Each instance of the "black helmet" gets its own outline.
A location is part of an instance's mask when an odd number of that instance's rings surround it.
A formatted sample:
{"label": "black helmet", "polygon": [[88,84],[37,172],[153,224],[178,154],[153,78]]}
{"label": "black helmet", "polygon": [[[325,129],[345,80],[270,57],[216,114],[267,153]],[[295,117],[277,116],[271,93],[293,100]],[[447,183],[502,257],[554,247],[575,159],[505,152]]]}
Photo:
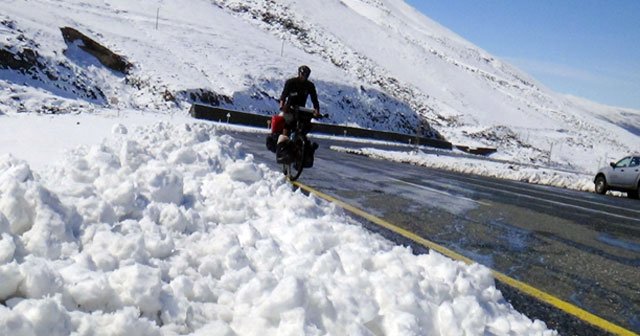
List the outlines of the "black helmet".
{"label": "black helmet", "polygon": [[303,65],[298,68],[298,75],[303,77],[306,79],[308,79],[310,75],[311,71],[311,70],[308,66],[304,65]]}

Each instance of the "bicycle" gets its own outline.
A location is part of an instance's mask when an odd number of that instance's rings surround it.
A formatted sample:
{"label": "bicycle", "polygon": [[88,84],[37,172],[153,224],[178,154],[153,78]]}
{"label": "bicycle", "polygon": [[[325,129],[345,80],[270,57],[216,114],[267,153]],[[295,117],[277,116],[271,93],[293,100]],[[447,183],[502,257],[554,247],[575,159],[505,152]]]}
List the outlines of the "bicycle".
{"label": "bicycle", "polygon": [[313,165],[315,148],[317,150],[317,144],[309,142],[307,135],[311,128],[311,119],[315,118],[318,119],[328,117],[328,113],[317,117],[314,116],[314,110],[302,107],[292,107],[296,122],[288,144],[289,161],[283,163],[283,173],[287,176],[290,181],[294,181],[298,179],[304,168],[311,168]]}

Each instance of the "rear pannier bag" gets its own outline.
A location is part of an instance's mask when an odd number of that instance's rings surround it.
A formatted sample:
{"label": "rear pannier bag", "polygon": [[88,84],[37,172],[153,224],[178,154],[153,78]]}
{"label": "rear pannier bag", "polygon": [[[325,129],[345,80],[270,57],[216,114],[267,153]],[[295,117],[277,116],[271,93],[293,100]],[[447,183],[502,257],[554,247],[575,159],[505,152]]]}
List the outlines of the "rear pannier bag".
{"label": "rear pannier bag", "polygon": [[277,142],[279,134],[277,133],[270,133],[272,134],[268,134],[266,138],[266,146],[268,150],[274,153],[276,153]]}
{"label": "rear pannier bag", "polygon": [[285,120],[283,116],[279,115],[273,115],[271,119],[271,132],[279,134],[282,133],[285,125]]}

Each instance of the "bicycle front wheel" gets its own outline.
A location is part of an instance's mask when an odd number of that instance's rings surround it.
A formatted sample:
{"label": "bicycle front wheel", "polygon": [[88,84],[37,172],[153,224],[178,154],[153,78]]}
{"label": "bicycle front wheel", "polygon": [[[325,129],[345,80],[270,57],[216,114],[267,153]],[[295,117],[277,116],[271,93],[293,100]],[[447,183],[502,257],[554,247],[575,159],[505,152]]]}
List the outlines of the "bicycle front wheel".
{"label": "bicycle front wheel", "polygon": [[292,156],[292,161],[285,170],[289,173],[285,173],[288,177],[290,181],[294,181],[298,179],[302,172],[304,167],[304,158],[305,144],[303,139],[298,136],[296,136],[293,141]]}

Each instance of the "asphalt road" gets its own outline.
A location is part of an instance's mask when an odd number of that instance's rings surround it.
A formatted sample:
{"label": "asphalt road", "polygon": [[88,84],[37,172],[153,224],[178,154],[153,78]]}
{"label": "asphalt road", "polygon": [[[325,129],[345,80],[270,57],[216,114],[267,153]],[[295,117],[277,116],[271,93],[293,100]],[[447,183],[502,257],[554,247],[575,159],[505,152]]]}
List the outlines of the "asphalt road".
{"label": "asphalt road", "polygon": [[[320,138],[314,167],[303,172],[299,181],[478,262],[592,313],[633,332],[640,333],[640,201],[623,198],[456,173],[369,158],[330,150],[329,145],[362,147],[358,144]],[[497,284],[506,298],[520,311],[532,318],[539,318],[563,334],[602,335],[603,331],[594,328],[574,317],[545,304],[541,304],[502,284]],[[263,134],[228,132],[243,143],[247,152],[253,153],[257,160],[279,170],[273,154],[265,149]],[[410,244],[391,234],[385,236],[404,244]]]}

